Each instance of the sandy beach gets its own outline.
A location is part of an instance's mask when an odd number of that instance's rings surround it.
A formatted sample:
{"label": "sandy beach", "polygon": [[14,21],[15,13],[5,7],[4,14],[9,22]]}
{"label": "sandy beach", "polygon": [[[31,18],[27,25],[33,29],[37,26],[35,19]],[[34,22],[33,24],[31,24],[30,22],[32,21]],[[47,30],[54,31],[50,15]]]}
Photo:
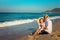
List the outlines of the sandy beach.
{"label": "sandy beach", "polygon": [[59,21],[55,21],[57,22],[53,24],[53,32],[50,34],[38,35],[36,37],[30,36],[27,35],[27,36],[17,38],[16,40],[60,40],[60,20],[57,20]]}

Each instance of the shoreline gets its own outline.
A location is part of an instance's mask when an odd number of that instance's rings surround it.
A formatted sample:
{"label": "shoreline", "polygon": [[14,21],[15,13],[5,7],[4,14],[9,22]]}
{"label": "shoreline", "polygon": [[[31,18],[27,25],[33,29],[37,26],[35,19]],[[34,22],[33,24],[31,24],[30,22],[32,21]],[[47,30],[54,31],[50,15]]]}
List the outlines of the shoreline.
{"label": "shoreline", "polygon": [[[29,33],[32,33],[26,30],[20,33],[18,33],[18,35],[17,34],[7,35],[6,33],[8,32],[4,32],[6,34],[2,36],[0,36],[0,40],[27,40],[28,37],[27,37],[29,35]],[[57,31],[60,32],[59,30],[60,30],[60,20],[55,20],[57,22],[53,23],[53,33]],[[1,29],[0,32],[1,30],[4,29],[4,31],[6,31],[7,28],[5,28],[5,29],[3,28]],[[25,34],[22,36],[22,34]],[[29,29],[30,31],[31,29]],[[14,33],[14,31],[12,31]],[[20,25],[19,25],[20,26]],[[27,31],[27,32],[26,31]],[[26,32],[26,33],[25,32]],[[28,32],[28,33],[27,33]],[[32,38],[32,37],[31,37]],[[30,38],[29,38],[30,39]],[[38,39],[39,39],[39,38]],[[42,39],[42,38],[41,38]]]}

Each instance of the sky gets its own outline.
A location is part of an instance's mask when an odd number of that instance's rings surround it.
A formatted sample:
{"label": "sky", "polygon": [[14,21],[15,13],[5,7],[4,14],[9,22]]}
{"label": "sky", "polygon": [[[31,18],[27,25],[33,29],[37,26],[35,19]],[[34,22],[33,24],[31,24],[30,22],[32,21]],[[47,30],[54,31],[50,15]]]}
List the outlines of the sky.
{"label": "sky", "polygon": [[40,12],[53,9],[56,8],[60,8],[60,0],[0,0],[0,13],[1,11],[4,12],[6,11],[7,12]]}

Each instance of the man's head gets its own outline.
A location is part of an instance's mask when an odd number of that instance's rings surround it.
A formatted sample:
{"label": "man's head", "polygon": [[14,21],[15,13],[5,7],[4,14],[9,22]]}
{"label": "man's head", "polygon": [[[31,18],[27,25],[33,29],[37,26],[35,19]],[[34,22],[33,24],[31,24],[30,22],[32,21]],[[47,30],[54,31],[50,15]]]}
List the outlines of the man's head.
{"label": "man's head", "polygon": [[48,18],[48,15],[45,15],[44,18],[44,20],[48,20],[49,16]]}

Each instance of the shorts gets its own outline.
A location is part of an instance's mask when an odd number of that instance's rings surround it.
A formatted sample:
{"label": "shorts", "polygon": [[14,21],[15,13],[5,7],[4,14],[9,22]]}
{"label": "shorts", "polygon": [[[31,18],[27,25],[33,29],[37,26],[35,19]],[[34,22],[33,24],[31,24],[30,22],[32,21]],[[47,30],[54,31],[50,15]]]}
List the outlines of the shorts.
{"label": "shorts", "polygon": [[44,30],[40,30],[42,31],[38,34],[50,34],[46,31]]}

